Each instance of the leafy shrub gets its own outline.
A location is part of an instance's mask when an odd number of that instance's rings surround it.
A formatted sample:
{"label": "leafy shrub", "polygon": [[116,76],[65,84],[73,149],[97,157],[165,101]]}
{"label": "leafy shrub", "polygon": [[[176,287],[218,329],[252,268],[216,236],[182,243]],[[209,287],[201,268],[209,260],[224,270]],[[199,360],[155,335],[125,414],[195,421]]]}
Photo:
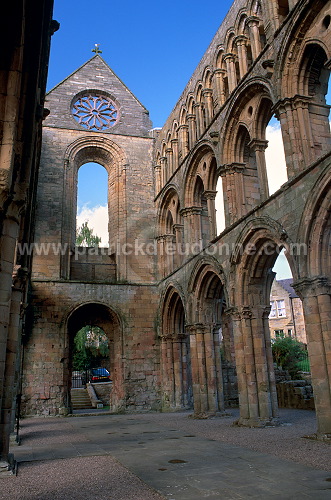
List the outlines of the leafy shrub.
{"label": "leafy shrub", "polygon": [[297,378],[298,374],[301,369],[302,361],[306,359],[306,352],[304,344],[291,337],[282,335],[278,337],[272,341],[272,348],[273,358],[278,367],[288,371],[292,379]]}

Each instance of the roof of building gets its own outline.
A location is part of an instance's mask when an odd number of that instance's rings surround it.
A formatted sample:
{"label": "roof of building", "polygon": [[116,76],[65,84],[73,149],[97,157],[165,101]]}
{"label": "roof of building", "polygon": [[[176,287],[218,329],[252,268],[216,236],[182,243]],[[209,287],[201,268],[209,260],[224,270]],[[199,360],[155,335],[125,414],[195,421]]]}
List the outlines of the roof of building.
{"label": "roof of building", "polygon": [[298,296],[292,286],[293,280],[292,278],[288,278],[290,279],[277,280],[277,284],[278,282],[288,293],[290,298],[297,298]]}

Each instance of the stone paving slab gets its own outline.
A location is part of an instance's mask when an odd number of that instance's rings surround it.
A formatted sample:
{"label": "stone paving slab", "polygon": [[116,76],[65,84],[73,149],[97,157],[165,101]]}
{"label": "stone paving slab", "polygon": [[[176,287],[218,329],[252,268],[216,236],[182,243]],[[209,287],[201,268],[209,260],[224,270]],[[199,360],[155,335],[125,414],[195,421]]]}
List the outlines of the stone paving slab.
{"label": "stone paving slab", "polygon": [[290,500],[305,499],[324,500],[331,498],[330,472],[322,471],[296,463],[241,447],[187,433],[181,430],[168,428],[158,422],[154,414],[153,419],[143,416],[136,419],[130,415],[102,415],[98,416],[58,419],[58,430],[65,421],[67,442],[61,441],[59,432],[59,443],[54,443],[51,435],[47,438],[53,442],[51,446],[35,445],[25,445],[15,448],[15,456],[18,461],[50,460],[82,456],[94,456],[111,455],[148,485],[158,491],[168,500],[231,499],[275,499]]}

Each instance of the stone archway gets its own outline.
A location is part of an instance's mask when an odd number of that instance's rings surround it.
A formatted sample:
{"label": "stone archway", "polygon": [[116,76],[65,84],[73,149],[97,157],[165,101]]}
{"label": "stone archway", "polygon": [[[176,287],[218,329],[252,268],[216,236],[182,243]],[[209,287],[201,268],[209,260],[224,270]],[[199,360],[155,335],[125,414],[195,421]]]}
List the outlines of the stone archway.
{"label": "stone archway", "polygon": [[[270,310],[270,291],[275,274],[271,271],[281,250],[287,247],[287,234],[275,221],[264,219],[256,220],[248,223],[236,245],[237,251],[232,257],[233,271],[231,289],[232,314],[235,344],[235,352],[238,381],[240,409],[239,425],[254,427],[269,425],[277,423],[278,409],[276,387],[268,319]],[[294,261],[290,260],[290,266],[294,271]],[[298,274],[293,272],[294,277]]]}
{"label": "stone archway", "polygon": [[192,389],[191,370],[190,349],[189,338],[185,330],[185,311],[182,299],[175,287],[170,286],[167,290],[163,300],[162,309],[162,327],[160,351],[161,359],[162,400],[162,408],[165,410],[178,410],[192,407]]}
{"label": "stone archway", "polygon": [[194,410],[196,416],[203,415],[211,415],[224,410],[224,390],[221,355],[221,327],[223,327],[223,336],[227,350],[227,356],[231,358],[231,325],[225,321],[226,302],[224,284],[222,273],[213,264],[206,260],[199,263],[193,273],[189,287],[191,298],[190,323],[187,327],[190,337]]}
{"label": "stone archway", "polygon": [[107,336],[109,343],[109,369],[112,381],[112,388],[109,395],[110,410],[116,412],[122,409],[124,402],[124,389],[122,359],[122,339],[120,321],[118,315],[110,308],[104,304],[91,302],[81,305],[74,309],[69,316],[67,322],[67,333],[68,337],[67,350],[67,356],[65,365],[65,371],[64,382],[68,389],[68,405],[70,408],[70,393],[72,365],[73,342],[76,334],[81,328],[87,325],[97,326],[101,328]]}

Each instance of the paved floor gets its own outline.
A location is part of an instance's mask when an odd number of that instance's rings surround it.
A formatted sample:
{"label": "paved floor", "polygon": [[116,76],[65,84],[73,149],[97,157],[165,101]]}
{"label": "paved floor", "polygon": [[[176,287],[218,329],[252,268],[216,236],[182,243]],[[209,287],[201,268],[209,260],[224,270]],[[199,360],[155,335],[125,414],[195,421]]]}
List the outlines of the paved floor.
{"label": "paved floor", "polygon": [[[315,452],[322,450],[324,461],[330,458],[325,471],[243,447],[224,442],[222,435],[215,433],[215,439],[209,437],[202,429],[223,427],[222,433],[231,428],[231,418],[207,420],[202,423],[189,418],[188,414],[183,414],[109,415],[82,416],[71,418],[30,419],[22,422],[22,445],[13,450],[19,463],[17,478],[3,479],[0,484],[0,499],[15,498],[22,500],[66,498],[79,499],[99,498],[133,500],[166,499],[170,500],[233,499],[299,499],[331,499],[331,446],[318,443]],[[27,477],[32,465],[38,481],[38,469],[42,476],[45,463],[49,466],[46,473],[50,486],[43,484],[43,490],[27,488]],[[263,436],[263,429],[247,429],[254,436]],[[26,478],[23,490],[18,489],[21,474]],[[287,431],[285,427],[274,430],[280,436]],[[301,412],[297,416],[308,415]]]}

